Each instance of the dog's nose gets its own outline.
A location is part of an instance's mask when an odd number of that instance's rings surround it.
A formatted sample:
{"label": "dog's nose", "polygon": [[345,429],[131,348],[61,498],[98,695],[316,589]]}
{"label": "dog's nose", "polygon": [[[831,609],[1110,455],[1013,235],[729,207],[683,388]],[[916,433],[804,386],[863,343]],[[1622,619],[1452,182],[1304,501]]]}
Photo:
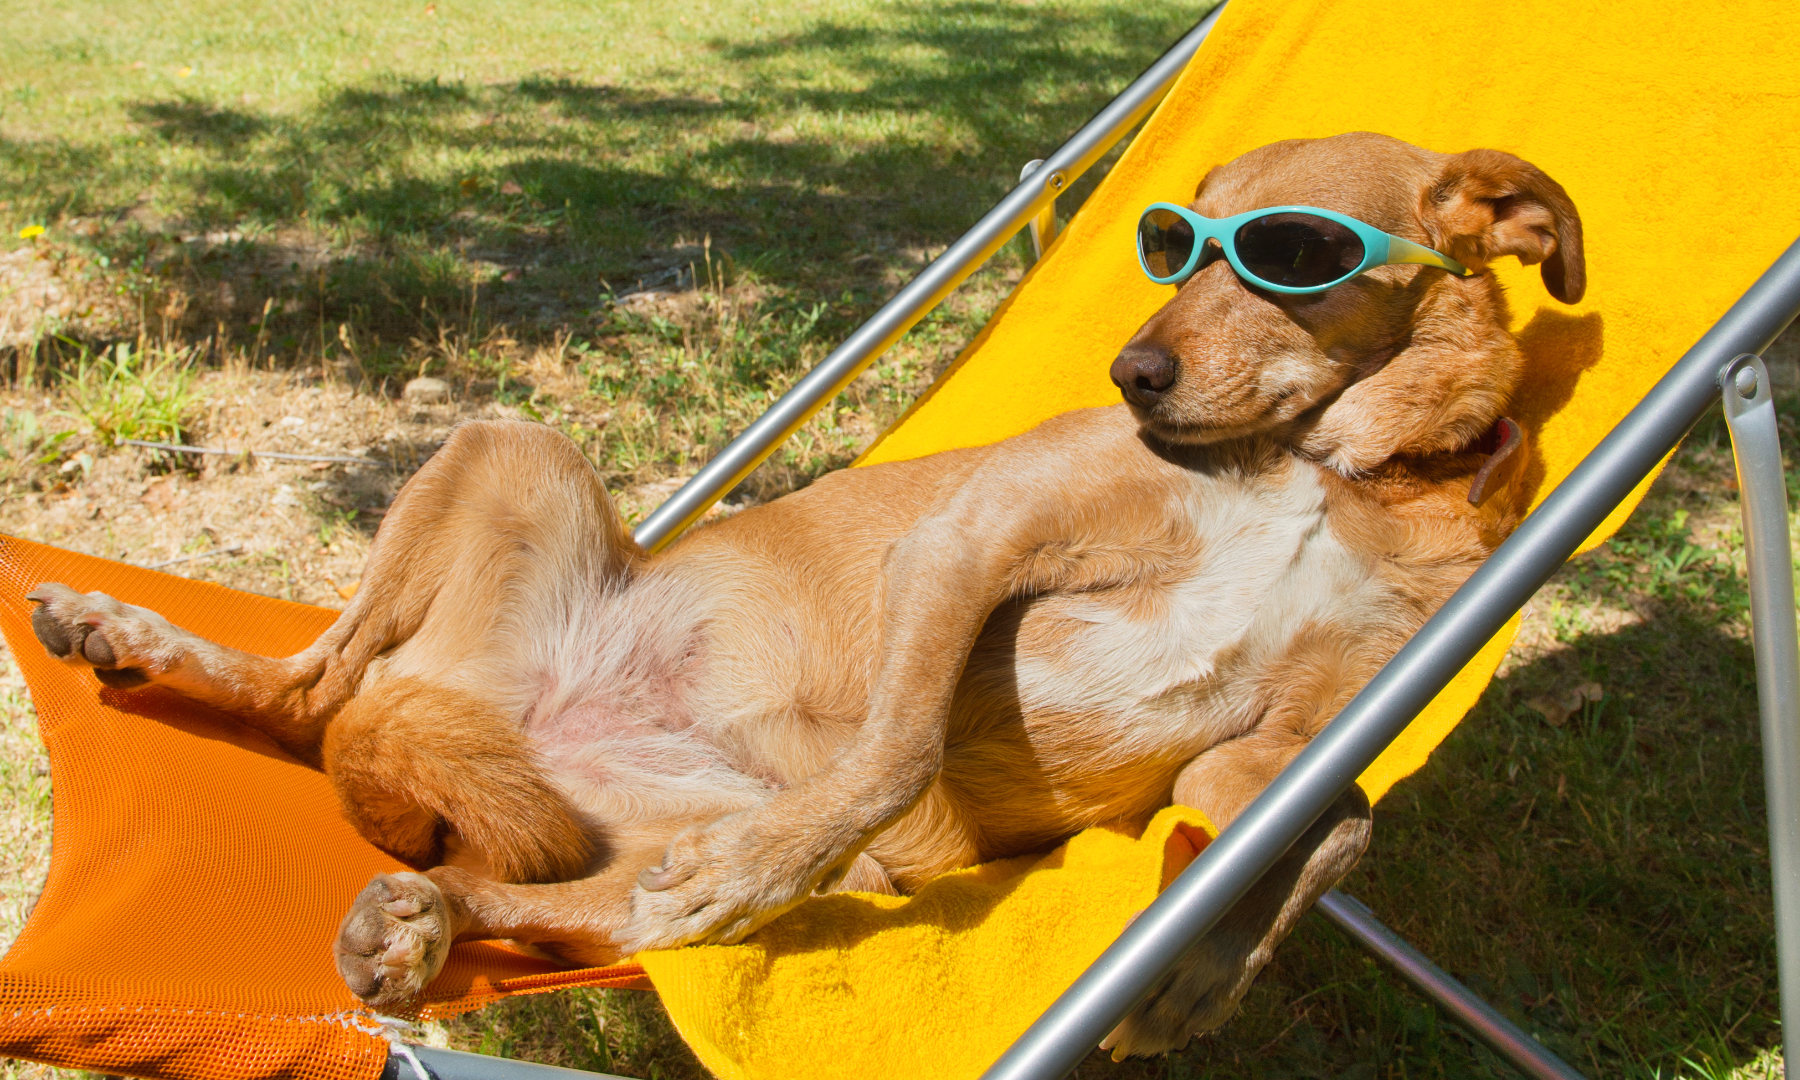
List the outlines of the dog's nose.
{"label": "dog's nose", "polygon": [[1110,369],[1111,379],[1121,390],[1126,400],[1141,407],[1153,407],[1176,380],[1177,366],[1174,358],[1162,350],[1153,346],[1138,345],[1125,348],[1115,360]]}

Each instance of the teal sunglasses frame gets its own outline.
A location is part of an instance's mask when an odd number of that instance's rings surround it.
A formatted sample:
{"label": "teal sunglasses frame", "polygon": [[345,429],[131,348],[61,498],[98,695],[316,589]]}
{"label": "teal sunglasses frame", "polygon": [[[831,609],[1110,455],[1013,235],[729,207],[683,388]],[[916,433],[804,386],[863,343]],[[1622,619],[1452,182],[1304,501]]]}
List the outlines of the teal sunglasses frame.
{"label": "teal sunglasses frame", "polygon": [[[1376,267],[1399,264],[1419,264],[1437,267],[1467,278],[1475,273],[1458,262],[1434,250],[1376,228],[1350,216],[1317,207],[1305,206],[1280,206],[1259,209],[1222,219],[1209,219],[1175,203],[1156,202],[1141,212],[1134,235],[1140,266],[1153,283],[1179,285],[1192,275],[1205,255],[1208,240],[1217,241],[1232,268],[1240,278],[1268,291],[1290,295],[1310,294],[1326,291]],[[1245,225],[1261,217],[1285,213],[1302,213],[1325,218],[1349,229],[1364,245],[1364,258],[1356,268],[1327,283],[1313,286],[1286,286],[1266,280],[1249,271],[1239,258],[1235,246],[1235,235]],[[1158,209],[1171,211],[1189,224],[1195,234],[1194,250],[1178,272],[1162,278],[1152,272],[1143,250],[1142,227],[1144,218]]]}

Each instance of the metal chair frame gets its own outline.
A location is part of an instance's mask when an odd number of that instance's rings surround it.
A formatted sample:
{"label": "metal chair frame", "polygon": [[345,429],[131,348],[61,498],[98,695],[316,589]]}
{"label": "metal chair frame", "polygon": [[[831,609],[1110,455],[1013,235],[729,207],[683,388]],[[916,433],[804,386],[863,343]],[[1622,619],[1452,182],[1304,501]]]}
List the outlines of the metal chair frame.
{"label": "metal chair frame", "polygon": [[[1713,403],[1723,400],[1738,473],[1748,561],[1755,658],[1764,750],[1780,978],[1783,1031],[1800,1031],[1800,637],[1797,632],[1785,486],[1769,376],[1759,356],[1800,312],[1800,241],[1796,241],[1272,783],[986,1072],[982,1080],[1057,1080],[1064,1078],[1362,772],[1674,447]],[[1055,235],[1055,199],[1160,103],[1218,19],[1222,3],[1050,157],[1027,164],[1017,187],[639,525],[634,537],[652,552],[670,543],[1019,231],[1028,227],[1038,255]],[[1317,906],[1327,918],[1386,963],[1490,1048],[1532,1080],[1579,1080],[1580,1074],[1381,924],[1364,905],[1333,890]],[[401,1080],[420,1069],[443,1080],[550,1080],[601,1075],[410,1045],[390,1056],[383,1080]]]}

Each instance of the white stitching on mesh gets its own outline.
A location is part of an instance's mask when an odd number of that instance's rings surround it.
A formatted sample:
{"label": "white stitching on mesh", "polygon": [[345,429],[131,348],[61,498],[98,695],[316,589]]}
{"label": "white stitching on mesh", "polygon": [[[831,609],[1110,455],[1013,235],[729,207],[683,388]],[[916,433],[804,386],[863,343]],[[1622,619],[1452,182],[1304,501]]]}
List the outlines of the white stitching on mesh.
{"label": "white stitching on mesh", "polygon": [[385,1039],[390,1044],[390,1052],[399,1054],[410,1066],[417,1080],[436,1080],[426,1069],[410,1045],[401,1036],[417,1029],[415,1025],[403,1019],[374,1013],[352,1011],[341,1014],[341,1022],[359,1032]]}

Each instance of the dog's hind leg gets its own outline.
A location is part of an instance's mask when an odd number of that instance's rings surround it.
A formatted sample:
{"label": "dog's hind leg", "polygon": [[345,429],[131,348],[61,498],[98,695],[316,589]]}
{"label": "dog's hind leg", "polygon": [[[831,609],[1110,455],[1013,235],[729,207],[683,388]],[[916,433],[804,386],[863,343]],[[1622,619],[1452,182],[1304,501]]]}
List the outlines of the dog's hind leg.
{"label": "dog's hind leg", "polygon": [[[343,921],[333,949],[337,965],[348,986],[368,1004],[381,1008],[399,1006],[418,994],[441,969],[451,944],[457,941],[507,939],[536,948],[572,965],[604,966],[620,962],[626,955],[616,937],[630,916],[631,897],[639,868],[657,860],[678,828],[690,821],[678,816],[619,835],[616,856],[595,875],[580,880],[541,884],[507,884],[451,867],[436,867],[424,873],[379,874],[359,895]],[[883,869],[864,854],[836,890],[895,893]]]}
{"label": "dog's hind leg", "polygon": [[321,760],[354,824],[377,843],[406,839],[415,864],[436,863],[452,837],[475,851],[487,873],[502,881],[541,882],[577,878],[612,855],[604,840],[539,768],[520,724],[539,692],[540,649],[567,636],[582,609],[623,581],[640,554],[589,463],[569,439],[544,426],[519,423],[483,423],[462,426],[397,498],[346,620],[366,601],[352,633],[339,637],[326,662],[364,671],[356,692],[322,730]]}
{"label": "dog's hind leg", "polygon": [[514,719],[504,707],[465,690],[409,678],[386,679],[356,695],[327,728],[323,746],[324,765],[348,818],[364,837],[419,869],[445,862],[447,842],[453,837],[479,861],[482,871],[503,882],[549,882],[580,877],[609,852],[561,791],[539,769]]}
{"label": "dog's hind leg", "polygon": [[[172,625],[152,612],[51,584],[34,589],[34,629],[51,654],[89,666],[113,686],[151,682],[231,714],[268,734],[292,754],[331,775],[353,820],[370,840],[420,866],[437,860],[450,833],[478,849],[496,876],[542,881],[581,874],[595,853],[566,801],[539,775],[517,725],[534,689],[529,686],[532,650],[565,631],[576,608],[622,582],[641,555],[588,462],[570,440],[542,425],[505,422],[464,424],[402,489],[376,538],[358,593],[335,623],[308,650],[277,660],[222,647]],[[515,813],[517,827],[500,824]]]}
{"label": "dog's hind leg", "polygon": [[570,440],[542,425],[486,422],[463,425],[401,490],[374,541],[359,590],[338,620],[305,650],[287,658],[269,658],[220,645],[171,624],[159,615],[100,593],[83,594],[53,582],[32,589],[34,631],[48,652],[70,663],[93,668],[103,683],[124,689],[150,682],[232,715],[268,734],[291,753],[317,767],[326,723],[359,689],[372,661],[394,656],[417,637],[429,638],[428,646],[404,651],[427,662],[409,665],[422,674],[431,673],[433,656],[458,666],[481,657],[503,664],[517,642],[503,641],[506,622],[556,616],[575,597],[620,578],[641,554],[587,461]]}
{"label": "dog's hind leg", "polygon": [[399,1006],[418,994],[441,969],[451,944],[457,941],[507,939],[531,946],[570,964],[605,967],[625,958],[614,936],[630,917],[630,900],[638,869],[658,858],[675,828],[657,823],[618,837],[618,846],[611,861],[594,875],[579,880],[540,884],[507,884],[453,867],[436,867],[424,873],[378,874],[358,896],[343,920],[333,949],[339,971],[350,989],[366,1002],[379,1008]]}
{"label": "dog's hind leg", "polygon": [[[48,654],[72,665],[90,668],[105,686],[126,690],[152,683],[251,723],[299,758],[317,767],[319,738],[329,714],[316,691],[324,666],[314,658],[319,645],[290,658],[270,658],[220,645],[173,624],[155,611],[127,604],[101,592],[83,594],[59,583],[41,583],[25,595],[37,605],[32,614],[33,631]],[[341,618],[320,642],[345,621]]]}

